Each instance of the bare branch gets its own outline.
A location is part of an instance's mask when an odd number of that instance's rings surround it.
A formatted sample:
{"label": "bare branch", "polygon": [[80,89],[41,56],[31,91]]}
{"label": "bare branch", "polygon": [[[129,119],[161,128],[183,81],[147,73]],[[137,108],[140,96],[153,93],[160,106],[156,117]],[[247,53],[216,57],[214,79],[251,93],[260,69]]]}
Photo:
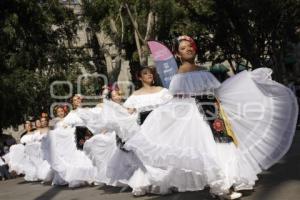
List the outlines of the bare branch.
{"label": "bare branch", "polygon": [[150,39],[151,35],[151,34],[153,31],[153,30],[155,23],[155,21],[154,14],[151,10],[148,15],[147,28],[147,29],[144,41],[146,41]]}
{"label": "bare branch", "polygon": [[111,30],[115,36],[116,35],[117,35],[118,32],[115,21],[113,18],[110,18],[110,26]]}
{"label": "bare branch", "polygon": [[141,35],[138,30],[138,25],[136,21],[133,17],[128,5],[129,4],[125,4],[126,9],[131,21],[131,23],[132,23],[138,37],[141,41],[141,42],[145,43],[145,41],[144,41],[142,36]]}
{"label": "bare branch", "polygon": [[124,28],[125,30],[124,26],[124,22],[122,14],[123,5],[121,5],[119,9],[119,15],[121,23],[121,43],[123,43],[124,39]]}
{"label": "bare branch", "polygon": [[142,58],[141,60],[142,56],[142,51],[140,43],[138,34],[136,30],[135,29],[134,34],[135,38],[137,47],[137,49],[139,57],[140,64],[142,64]]}

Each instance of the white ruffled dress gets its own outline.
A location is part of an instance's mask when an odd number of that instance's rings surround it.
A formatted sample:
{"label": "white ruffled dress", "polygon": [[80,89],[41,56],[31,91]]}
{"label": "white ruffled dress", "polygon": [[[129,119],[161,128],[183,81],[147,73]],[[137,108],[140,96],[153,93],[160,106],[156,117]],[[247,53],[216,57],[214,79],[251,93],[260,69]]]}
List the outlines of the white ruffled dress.
{"label": "white ruffled dress", "polygon": [[61,121],[57,123],[55,129],[50,132],[48,138],[48,146],[50,150],[48,155],[46,158],[54,172],[54,176],[52,184],[57,185],[64,185],[68,184],[70,188],[71,187],[77,187],[94,181],[96,173],[96,169],[93,165],[92,162],[83,151],[78,150],[76,146],[75,127],[78,126],[83,126],[85,125],[78,115],[79,110],[84,108],[80,108],[72,111]]}
{"label": "white ruffled dress", "polygon": [[43,144],[42,144],[44,140],[47,136],[47,132],[41,133],[41,131],[40,130],[36,130],[32,136],[31,138],[31,142],[27,142],[25,146],[24,153],[25,153],[24,168],[24,175],[25,173],[24,179],[27,181],[37,181],[41,180],[46,181],[50,181],[52,178],[50,167],[49,163],[44,159],[44,152],[49,150],[47,150],[43,149]]}
{"label": "white ruffled dress", "polygon": [[[237,160],[233,160],[235,166],[228,162],[224,162],[226,166],[228,179],[227,184],[232,183],[236,190],[243,189],[251,189],[254,184],[255,179],[255,175],[267,169],[280,160],[290,148],[295,132],[298,114],[298,104],[296,98],[291,90],[281,84],[276,82],[271,79],[272,70],[267,68],[260,68],[250,72],[244,71],[225,81],[217,91],[217,95],[232,126],[233,131],[238,141],[237,149],[235,153]],[[224,151],[221,158],[229,160]]]}
{"label": "white ruffled dress", "polygon": [[[118,149],[116,139],[116,134],[120,135],[124,140],[131,135],[128,133],[133,133],[135,128],[137,128],[136,117],[128,113],[127,109],[120,105],[112,101],[104,100],[101,111],[98,115],[88,114],[86,112],[86,116],[87,127],[93,132],[94,136],[85,142],[83,149],[85,153],[89,156],[97,170],[97,174],[94,181],[98,184],[105,184],[115,186],[122,186],[123,184],[118,181],[107,176],[107,170],[108,164],[115,153]],[[129,169],[123,173],[128,173]]]}
{"label": "white ruffled dress", "polygon": [[[219,188],[224,176],[219,161],[217,151],[217,147],[210,128],[204,117],[199,111],[194,98],[186,96],[207,93],[208,90],[213,90],[219,87],[220,83],[209,73],[205,72],[191,72],[193,73],[178,74],[174,76],[170,84],[170,93],[184,95],[185,98],[174,98],[168,103],[155,109],[147,118],[141,128],[141,131],[132,138],[126,144],[126,148],[134,151],[142,161],[146,165],[168,170],[169,174],[163,181],[168,184],[164,187],[176,187],[179,192],[200,190],[209,185],[214,188]],[[198,83],[194,80],[199,80]]]}
{"label": "white ruffled dress", "polygon": [[[125,142],[141,129],[138,123],[138,112],[149,110],[151,110],[166,102],[172,97],[165,88],[159,92],[151,94],[137,96],[133,95],[124,103],[124,106],[118,104],[111,101],[104,101],[104,102],[101,114],[96,120],[88,119],[87,126],[96,134],[84,144],[84,150],[91,159],[98,170],[96,178],[96,183],[103,183],[116,186],[128,185],[131,187],[143,187],[148,186],[151,184],[147,177],[149,177],[148,173],[143,165],[133,152],[125,152],[117,147],[116,142],[116,134],[120,137],[123,142]],[[130,115],[125,107],[130,108],[135,108],[137,112]],[[141,167],[146,173],[140,173]],[[160,171],[154,169],[155,172]]]}
{"label": "white ruffled dress", "polygon": [[34,134],[32,133],[26,133],[21,139],[19,144],[12,145],[9,150],[9,154],[8,152],[3,158],[8,166],[9,166],[9,170],[10,172],[15,171],[18,175],[23,174],[24,174],[25,165],[25,144],[29,144],[33,142],[34,140]]}
{"label": "white ruffled dress", "polygon": [[[115,153],[109,164],[109,174],[118,180],[129,185],[134,190],[144,190],[151,193],[155,193],[159,194],[167,192],[168,188],[165,187],[164,178],[167,174],[166,170],[158,168],[145,164],[138,158],[134,152],[125,152],[118,149],[116,155]],[[140,95],[132,95],[128,98],[124,104],[125,107],[130,108],[135,108],[137,111],[136,115],[137,123],[140,124],[139,120],[138,113],[157,109],[160,106],[165,104],[171,100],[172,96],[167,89],[163,89],[156,93]],[[135,129],[131,129],[131,135],[132,136],[123,141],[128,141],[133,135],[133,138],[135,134],[139,134],[141,127],[143,127],[143,123],[141,126]],[[128,173],[122,173],[127,170],[125,168],[132,170],[131,175]],[[151,191],[148,190],[151,185]],[[120,125],[120,127],[124,127],[124,125]]]}
{"label": "white ruffled dress", "polygon": [[[179,94],[185,98],[175,98],[169,103],[154,110],[148,117],[141,128],[140,133],[134,135],[126,144],[126,148],[135,151],[144,164],[169,170],[169,174],[166,178],[167,187],[175,187],[180,191],[189,191],[202,190],[205,186],[209,186],[214,194],[225,194],[232,185],[237,189],[250,189],[257,178],[256,174],[269,167],[280,159],[288,150],[295,131],[298,109],[295,97],[289,89],[269,79],[270,70],[266,69],[259,69],[252,72],[242,72],[229,79],[221,85],[211,73],[204,71],[198,71],[174,75],[170,85],[170,93]],[[237,149],[233,143],[225,144],[219,144],[215,142],[210,128],[204,117],[198,110],[195,100],[192,96],[205,94],[213,92],[217,95],[231,123],[239,144]],[[258,118],[259,116],[255,109],[250,112],[239,112],[239,106],[252,106],[258,103],[263,109],[263,118]]]}

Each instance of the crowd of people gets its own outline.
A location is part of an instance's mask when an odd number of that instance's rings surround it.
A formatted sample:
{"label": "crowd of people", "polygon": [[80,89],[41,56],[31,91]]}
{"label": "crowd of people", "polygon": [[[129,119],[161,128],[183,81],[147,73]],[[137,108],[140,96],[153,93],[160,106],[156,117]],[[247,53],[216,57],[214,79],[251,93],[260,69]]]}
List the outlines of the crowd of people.
{"label": "crowd of people", "polygon": [[[241,198],[243,190],[253,190],[259,174],[262,170],[267,169],[281,159],[288,150],[294,135],[298,114],[298,105],[295,97],[289,89],[270,79],[271,70],[263,68],[250,72],[244,71],[228,79],[222,84],[208,71],[202,70],[195,64],[196,48],[192,38],[184,36],[177,39],[175,46],[176,56],[180,64],[178,72],[172,79],[169,89],[154,85],[155,73],[151,67],[142,67],[136,75],[142,86],[124,101],[123,93],[117,88],[103,88],[104,101],[92,108],[82,108],[82,96],[76,94],[72,99],[73,109],[68,112],[66,108],[58,105],[55,109],[56,118],[51,121],[55,123],[53,128],[48,129],[48,118],[44,116],[35,122],[35,132],[30,122],[25,123],[26,133],[22,136],[20,144],[11,145],[9,153],[3,156],[11,172],[23,174],[26,181],[40,181],[54,185],[67,185],[72,188],[92,184],[118,186],[124,189],[131,187],[133,196],[140,196],[150,193],[163,195],[175,192],[196,191],[210,188],[211,195],[229,199]],[[246,110],[255,104],[260,110]]]}

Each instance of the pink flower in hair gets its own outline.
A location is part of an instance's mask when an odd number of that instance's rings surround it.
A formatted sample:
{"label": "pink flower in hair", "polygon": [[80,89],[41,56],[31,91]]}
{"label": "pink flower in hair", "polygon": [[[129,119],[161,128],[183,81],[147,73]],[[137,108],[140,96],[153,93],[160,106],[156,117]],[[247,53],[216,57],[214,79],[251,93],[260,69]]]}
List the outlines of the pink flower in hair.
{"label": "pink flower in hair", "polygon": [[184,40],[189,41],[192,45],[192,46],[196,53],[198,49],[197,48],[196,42],[195,42],[193,38],[186,35],[181,35],[183,36],[179,36],[177,39],[179,43],[180,41]]}

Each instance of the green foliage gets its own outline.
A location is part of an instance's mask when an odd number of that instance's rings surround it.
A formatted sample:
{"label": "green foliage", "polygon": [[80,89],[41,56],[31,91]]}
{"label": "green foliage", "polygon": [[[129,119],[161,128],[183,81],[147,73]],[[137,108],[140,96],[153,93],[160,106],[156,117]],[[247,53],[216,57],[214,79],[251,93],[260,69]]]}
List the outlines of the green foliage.
{"label": "green foliage", "polygon": [[[291,55],[290,44],[299,42],[300,12],[300,4],[299,0],[176,0],[83,0],[83,16],[80,20],[74,15],[73,11],[61,5],[58,0],[1,0],[0,5],[0,73],[0,127],[16,124],[23,120],[26,115],[36,115],[43,109],[47,110],[53,100],[49,92],[50,84],[56,80],[69,80],[73,84],[75,93],[77,88],[76,82],[81,66],[88,70],[92,67],[86,62],[92,59],[96,66],[98,72],[105,73],[104,49],[97,45],[96,32],[103,30],[111,36],[116,46],[126,51],[126,59],[130,60],[133,70],[139,65],[139,56],[134,35],[134,27],[126,8],[127,5],[137,23],[139,31],[143,38],[147,31],[147,22],[150,11],[155,15],[154,28],[149,39],[156,39],[171,46],[174,39],[179,35],[186,34],[195,38],[199,48],[199,59],[203,62],[210,61],[217,63],[227,60],[234,61],[239,64],[249,62],[254,67],[268,66],[274,69],[277,80],[281,80],[286,55]],[[82,48],[74,48],[73,45],[80,22],[87,23],[91,30],[90,46],[93,50],[93,58],[86,54]],[[84,81],[83,94],[93,94],[100,90],[97,80],[91,80]],[[61,86],[56,92],[62,95],[69,91],[65,86]],[[110,25],[111,20],[115,23],[117,32],[113,32]],[[122,24],[124,29],[122,33]]]}
{"label": "green foliage", "polygon": [[0,67],[1,71],[0,78],[0,100],[1,105],[0,114],[0,128],[20,123],[29,115],[37,116],[42,110],[47,111],[51,102],[50,91],[50,85],[53,79],[59,77],[63,80],[68,80],[71,69],[74,71],[74,63],[81,60],[82,51],[71,48],[68,42],[73,40],[78,27],[78,21],[72,11],[60,5],[58,1],[48,0],[41,1],[31,0],[4,0],[0,2],[1,11],[0,9]]}

